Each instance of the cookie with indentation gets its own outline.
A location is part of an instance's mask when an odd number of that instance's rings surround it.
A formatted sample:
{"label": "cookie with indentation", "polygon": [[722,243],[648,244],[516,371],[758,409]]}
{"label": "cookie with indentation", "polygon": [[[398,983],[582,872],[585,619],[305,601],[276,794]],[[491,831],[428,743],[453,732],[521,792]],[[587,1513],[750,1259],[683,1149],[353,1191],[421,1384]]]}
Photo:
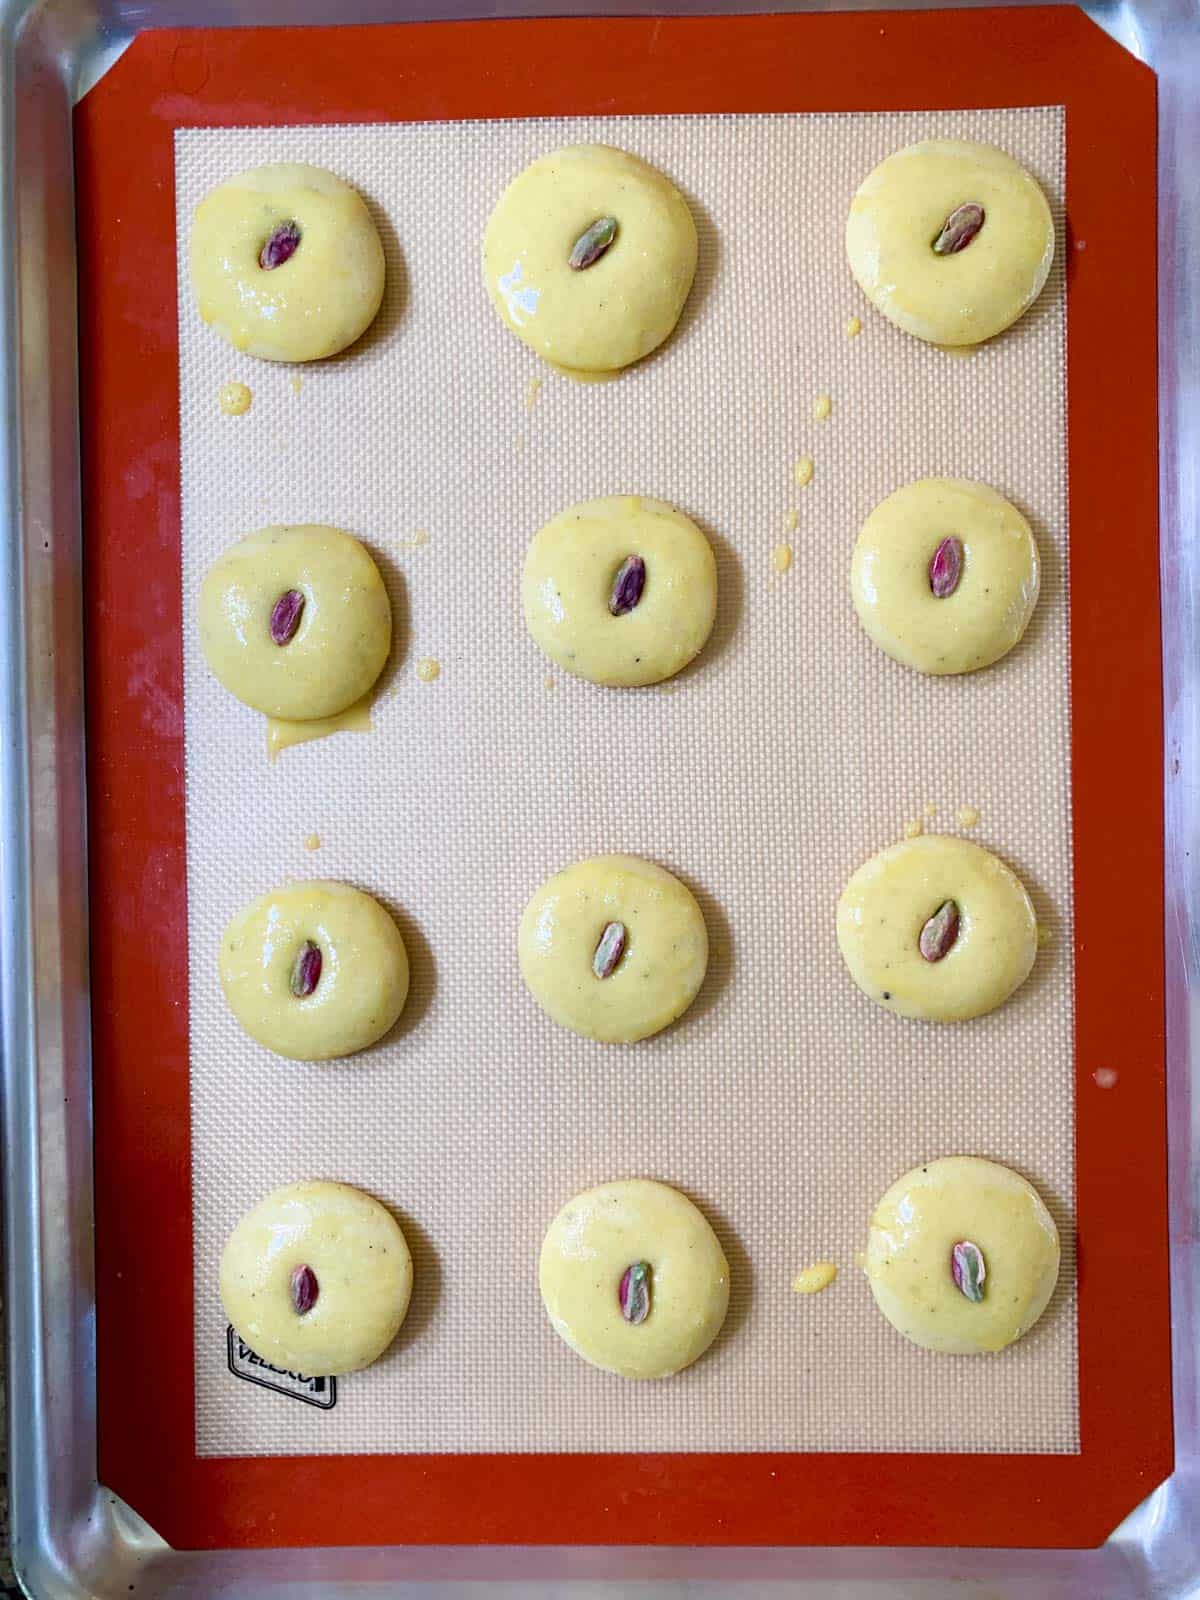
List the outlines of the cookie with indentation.
{"label": "cookie with indentation", "polygon": [[905,1173],[883,1196],[872,1215],[864,1266],[874,1299],[890,1323],[909,1340],[925,1349],[952,1354],[979,1354],[1000,1351],[1028,1332],[1043,1314],[1057,1282],[1061,1249],[1056,1225],[1035,1188],[1017,1172],[988,1160],[963,1156],[938,1159]]}
{"label": "cookie with indentation", "polygon": [[1045,195],[1031,174],[1003,151],[986,144],[957,139],[930,139],[909,146],[884,159],[864,180],[853,199],[846,226],[846,248],[852,272],[868,298],[895,325],[925,341],[948,346],[974,345],[999,333],[1016,321],[1040,294],[1055,254],[1054,224]]}
{"label": "cookie with indentation", "polygon": [[523,606],[528,630],[543,652],[565,670],[599,684],[631,687],[656,683],[675,675],[699,653],[711,633],[716,614],[717,581],[715,556],[707,538],[691,519],[663,501],[646,496],[608,496],[572,505],[543,526],[527,550],[522,583]]}
{"label": "cookie with indentation", "polygon": [[368,550],[349,533],[323,525],[273,526],[248,535],[224,551],[204,575],[199,600],[200,642],[208,665],[223,686],[239,700],[266,715],[293,721],[312,721],[337,715],[361,699],[373,687],[388,658],[392,635],[391,607],[381,574]]}
{"label": "cookie with indentation", "polygon": [[388,1032],[403,1010],[409,987],[409,963],[403,939],[392,917],[372,896],[341,882],[317,880],[290,884],[261,896],[232,918],[221,940],[219,966],[224,995],[236,1019],[251,1037],[280,1056],[303,1061],[343,1058],[366,1048]]}
{"label": "cookie with indentation", "polygon": [[539,1277],[544,1305],[557,1334],[590,1364],[630,1379],[669,1377],[695,1362],[712,1345],[726,1317],[730,1288],[729,1266],[711,1225],[693,1203],[673,1188],[647,1179],[607,1183],[576,1196],[564,1206],[549,1228],[541,1250]]}
{"label": "cookie with indentation", "polygon": [[302,163],[268,164],[237,174],[207,194],[197,206],[192,224],[189,256],[192,285],[201,318],[238,351],[269,361],[306,362],[335,355],[356,341],[375,318],[382,300],[385,278],[384,252],[375,226],[361,196],[347,183],[324,169]]}
{"label": "cookie with indentation", "polygon": [[1027,519],[1005,498],[982,482],[932,477],[907,484],[886,497],[867,517],[856,543],[851,566],[851,594],[861,624],[878,647],[905,666],[930,675],[960,674],[989,666],[1011,651],[1024,635],[1036,604],[1041,581],[1037,546]]}
{"label": "cookie with indentation", "polygon": [[702,912],[690,890],[672,874],[656,864],[629,855],[606,855],[575,862],[546,881],[527,904],[520,927],[519,954],[523,978],[540,1007],[559,1024],[582,1036],[607,1042],[630,1043],[658,1032],[679,1017],[694,1000],[706,973],[709,942]]}
{"label": "cookie with indentation", "polygon": [[869,860],[852,875],[838,902],[836,923],[839,948],[853,979],[867,997],[903,1017],[941,1022],[966,1020],[992,1011],[1010,997],[1032,971],[1037,949],[1037,925],[1032,903],[1021,881],[1004,862],[976,844],[955,837],[926,835],[896,843]]}
{"label": "cookie with indentation", "polygon": [[486,287],[502,320],[531,349],[555,366],[591,373],[615,371],[641,359],[665,341],[675,327],[694,279],[698,251],[696,228],[687,203],[669,179],[641,158],[604,145],[579,145],[558,150],[535,161],[514,179],[494,207],[484,235],[483,264]]}
{"label": "cookie with indentation", "polygon": [[220,1293],[226,1316],[245,1344],[271,1365],[307,1376],[339,1375],[362,1369],[376,1360],[390,1345],[407,1315],[413,1280],[412,1259],[403,1231],[389,1211],[369,1194],[345,1184],[313,1180],[289,1184],[270,1193],[241,1218],[228,1239],[220,1262]]}

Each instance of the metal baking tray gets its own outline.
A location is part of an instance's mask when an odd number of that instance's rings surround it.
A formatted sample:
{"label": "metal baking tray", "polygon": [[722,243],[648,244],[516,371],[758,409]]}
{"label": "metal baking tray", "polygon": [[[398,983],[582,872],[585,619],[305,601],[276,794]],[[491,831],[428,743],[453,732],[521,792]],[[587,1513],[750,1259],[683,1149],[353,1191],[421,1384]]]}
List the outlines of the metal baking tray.
{"label": "metal baking tray", "polygon": [[[3,293],[1,484],[7,535],[1,549],[3,748],[0,758],[0,995],[5,1103],[4,1160],[13,1552],[27,1592],[39,1596],[365,1594],[452,1596],[483,1579],[511,1594],[648,1594],[746,1594],[948,1596],[985,1590],[994,1597],[1166,1597],[1200,1593],[1200,1217],[1200,1112],[1200,874],[1200,635],[1200,477],[1193,465],[1200,434],[1200,186],[1192,168],[1200,140],[1200,14],[1180,0],[1084,7],[1107,32],[1159,75],[1160,484],[1163,603],[1167,1018],[1176,1471],[1097,1550],[472,1548],[174,1551],[97,1479],[82,646],[82,545],[80,527],[72,106],[141,28],[387,22],[503,16],[830,10],[817,4],[611,0],[608,5],[530,0],[341,0],[224,0],[219,8],[185,0],[0,0],[0,285]],[[137,1354],[131,1351],[129,1404],[136,1405]],[[855,9],[887,11],[890,5],[861,0]]]}

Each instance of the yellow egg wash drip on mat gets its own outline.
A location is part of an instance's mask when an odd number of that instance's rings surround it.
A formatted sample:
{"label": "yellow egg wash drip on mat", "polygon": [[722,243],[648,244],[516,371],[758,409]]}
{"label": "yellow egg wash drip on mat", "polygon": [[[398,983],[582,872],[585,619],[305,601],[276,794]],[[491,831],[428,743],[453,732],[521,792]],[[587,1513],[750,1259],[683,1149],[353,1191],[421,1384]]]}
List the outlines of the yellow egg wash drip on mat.
{"label": "yellow egg wash drip on mat", "polygon": [[273,761],[287,748],[325,738],[340,732],[366,733],[371,731],[372,725],[371,709],[375,690],[359,701],[335,716],[304,721],[295,721],[277,718],[266,718],[268,756]]}

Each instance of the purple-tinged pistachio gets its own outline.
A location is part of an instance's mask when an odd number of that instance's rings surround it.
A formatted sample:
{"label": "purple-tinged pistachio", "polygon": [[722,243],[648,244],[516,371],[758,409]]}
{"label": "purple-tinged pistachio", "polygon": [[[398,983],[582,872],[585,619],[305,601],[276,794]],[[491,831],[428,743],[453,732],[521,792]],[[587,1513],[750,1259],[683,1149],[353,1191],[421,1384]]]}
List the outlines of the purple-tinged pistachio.
{"label": "purple-tinged pistachio", "polygon": [[264,243],[259,254],[259,266],[264,270],[273,270],[286,263],[295,253],[301,241],[301,233],[298,224],[292,219],[279,224]]}
{"label": "purple-tinged pistachio", "polygon": [[918,941],[920,954],[928,962],[937,962],[944,958],[957,940],[960,922],[959,908],[954,900],[945,900],[922,927]]}
{"label": "purple-tinged pistachio", "polygon": [[300,950],[293,965],[290,981],[291,992],[295,998],[307,998],[315,991],[321,976],[323,961],[321,949],[311,941],[306,941]]}
{"label": "purple-tinged pistachio", "polygon": [[949,214],[938,234],[932,242],[932,250],[938,255],[950,255],[965,249],[975,238],[982,228],[986,219],[986,213],[981,205],[971,202],[961,205]]}
{"label": "purple-tinged pistachio", "polygon": [[958,538],[952,536],[942,539],[937,546],[929,564],[928,573],[931,591],[936,598],[946,598],[954,593],[960,581],[963,568],[963,545]]}
{"label": "purple-tinged pistachio", "polygon": [[270,620],[270,631],[273,642],[278,646],[287,645],[295,635],[305,607],[305,596],[300,590],[291,589],[280,595],[273,608]]}
{"label": "purple-tinged pistachio", "polygon": [[614,241],[618,226],[615,218],[610,216],[596,219],[576,240],[568,259],[569,268],[577,271],[587,269],[602,257]]}
{"label": "purple-tinged pistachio", "polygon": [[641,1260],[630,1265],[621,1277],[618,1294],[622,1315],[627,1322],[636,1325],[645,1321],[651,1309],[650,1286],[650,1264]]}
{"label": "purple-tinged pistachio", "polygon": [[305,1315],[314,1307],[319,1294],[319,1285],[315,1274],[309,1265],[300,1265],[293,1269],[290,1278],[290,1295],[293,1308],[298,1315]]}
{"label": "purple-tinged pistachio", "polygon": [[955,1243],[952,1248],[951,1259],[951,1271],[955,1285],[967,1300],[977,1303],[984,1299],[984,1281],[986,1277],[986,1266],[981,1250],[971,1241],[963,1240]]}
{"label": "purple-tinged pistachio", "polygon": [[623,922],[613,921],[606,925],[594,952],[592,965],[594,974],[598,979],[605,979],[611,976],[623,957],[627,940],[627,931]]}
{"label": "purple-tinged pistachio", "polygon": [[614,578],[609,601],[609,611],[615,618],[627,614],[636,608],[642,598],[646,579],[646,567],[643,558],[632,554],[623,561]]}

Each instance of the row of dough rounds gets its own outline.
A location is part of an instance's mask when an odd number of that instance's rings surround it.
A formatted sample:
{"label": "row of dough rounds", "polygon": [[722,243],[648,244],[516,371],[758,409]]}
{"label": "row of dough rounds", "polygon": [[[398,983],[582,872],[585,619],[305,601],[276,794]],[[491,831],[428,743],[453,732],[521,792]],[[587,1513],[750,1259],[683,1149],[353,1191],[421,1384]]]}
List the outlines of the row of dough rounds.
{"label": "row of dough rounds", "polygon": [[[335,717],[370,693],[391,652],[392,620],[386,589],[373,557],[353,535],[329,526],[263,528],[230,546],[207,571],[200,590],[200,641],[210,669],[227,690],[256,711],[300,723]],[[610,496],[574,505],[541,528],[528,549],[522,583],[523,610],[532,639],[560,668],[598,684],[629,687],[658,683],[678,673],[701,651],[711,632],[718,604],[716,563],[709,542],[691,518],[648,496]],[[854,551],[851,578],[855,609],[872,639],[893,658],[926,674],[953,674],[985,667],[1011,650],[1025,632],[1040,586],[1037,548],[1027,521],[1008,501],[983,484],[941,478],[911,483],[890,496],[867,518]]]}
{"label": "row of dough rounds", "polygon": [[[547,154],[518,175],[499,198],[484,232],[482,260],[485,285],[502,320],[526,345],[559,369],[589,374],[619,371],[655,351],[673,332],[693,284],[698,254],[697,232],[688,202],[666,176],[633,154],[602,145],[580,145]],[[939,345],[974,345],[1003,331],[1033,303],[1046,281],[1054,250],[1054,228],[1046,199],[1032,175],[992,145],[934,138],[888,156],[862,183],[851,204],[844,240],[851,271],[870,300],[896,327]],[[355,189],[331,173],[309,165],[280,162],[239,173],[209,193],[196,208],[190,239],[190,271],[200,317],[238,350],[268,361],[301,362],[327,358],[352,345],[372,323],[383,300],[385,274],[384,250],[367,207]]]}
{"label": "row of dough rounds", "polygon": [[[1057,1281],[1060,1251],[1056,1225],[1033,1186],[1012,1170],[974,1156],[939,1159],[905,1173],[882,1197],[871,1218],[864,1267],[876,1304],[899,1333],[923,1348],[951,1354],[998,1352],[1030,1330],[1045,1309]],[[698,1360],[723,1326],[730,1298],[729,1264],[710,1223],[687,1197],[663,1183],[636,1179],[604,1184],[572,1198],[552,1222],[542,1244],[538,1276],[546,1314],[562,1340],[590,1364],[628,1379],[668,1378]],[[310,1180],[274,1190],[241,1219],[227,1241],[220,1265],[220,1292],[226,1315],[246,1344],[271,1364],[307,1375],[336,1375],[362,1369],[384,1353],[405,1320],[413,1285],[412,1257],[400,1225],[382,1204],[357,1188]]]}
{"label": "row of dough rounds", "polygon": [[[864,995],[901,1016],[935,1022],[964,1021],[995,1009],[1019,987],[1032,969],[1038,945],[1036,917],[1024,885],[1003,861],[972,842],[948,836],[923,836],[888,847],[853,874],[837,905],[837,938],[848,969]],[[519,925],[519,960],[524,981],[539,1005],[553,1020],[581,1037],[628,1045],[669,1027],[693,1003],[706,975],[709,945],[702,909],[686,885],[662,867],[637,857],[613,854],[578,861],[549,878],[529,900]],[[220,978],[229,1007],[248,1035],[277,1054],[293,1060],[327,1060],[352,1055],[381,1039],[398,1020],[408,995],[409,965],[403,939],[391,915],[371,895],[343,883],[312,879],[264,894],[231,919],[220,944]]]}

